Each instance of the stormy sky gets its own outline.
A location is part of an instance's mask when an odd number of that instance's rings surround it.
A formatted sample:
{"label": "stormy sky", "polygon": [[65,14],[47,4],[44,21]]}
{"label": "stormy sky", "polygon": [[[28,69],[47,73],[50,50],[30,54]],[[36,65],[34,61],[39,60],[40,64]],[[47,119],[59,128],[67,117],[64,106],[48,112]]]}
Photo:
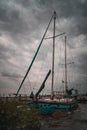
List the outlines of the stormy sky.
{"label": "stormy sky", "polygon": [[[68,65],[68,76],[69,81],[68,86],[73,87],[83,93],[83,92],[87,92],[87,1],[85,0],[0,0],[0,94],[16,93],[23,78],[30,64],[38,46],[42,38],[48,23],[54,11],[55,10],[57,14],[56,25],[56,35],[65,32],[67,37],[67,45],[68,63],[74,62],[74,64]],[[52,39],[48,40],[44,40],[43,45],[42,43],[41,49],[32,67],[28,76],[25,81],[21,90],[21,93],[25,93],[29,94],[31,90],[36,91],[37,91],[41,84],[49,69],[51,69],[52,55]],[[64,59],[63,61],[64,55],[64,36],[61,36],[56,38],[56,44],[57,46],[55,50],[56,54],[55,55],[56,62],[58,59],[58,62],[54,65],[56,66],[55,73],[56,80],[55,81],[55,89],[60,90],[65,87],[61,84],[64,79]],[[51,82],[51,76],[50,76],[47,82],[49,83],[45,86],[45,88],[44,93],[48,90],[50,90]],[[52,30],[53,22],[50,26],[48,31],[46,37],[52,36],[53,34]],[[61,50],[62,54],[59,54]],[[62,71],[63,69],[63,73],[62,75]],[[59,86],[58,84],[59,81]]]}

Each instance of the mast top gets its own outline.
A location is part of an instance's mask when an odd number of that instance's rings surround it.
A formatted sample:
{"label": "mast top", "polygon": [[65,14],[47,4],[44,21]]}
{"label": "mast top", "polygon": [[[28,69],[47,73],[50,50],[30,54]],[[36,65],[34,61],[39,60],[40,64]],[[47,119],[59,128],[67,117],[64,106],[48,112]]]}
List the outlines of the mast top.
{"label": "mast top", "polygon": [[54,11],[54,19],[56,19],[56,11]]}

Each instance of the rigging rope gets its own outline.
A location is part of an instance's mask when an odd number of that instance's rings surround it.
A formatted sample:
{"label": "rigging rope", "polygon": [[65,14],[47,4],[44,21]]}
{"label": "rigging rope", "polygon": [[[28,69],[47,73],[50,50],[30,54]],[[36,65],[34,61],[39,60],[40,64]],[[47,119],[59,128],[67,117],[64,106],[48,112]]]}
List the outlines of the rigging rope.
{"label": "rigging rope", "polygon": [[16,95],[18,95],[19,92],[22,86],[22,85],[24,82],[30,70],[35,59],[41,46],[46,34],[52,20],[54,15],[52,15],[52,16],[49,23],[48,24],[48,25],[45,32],[39,45],[36,52],[30,65],[21,83],[19,87]]}

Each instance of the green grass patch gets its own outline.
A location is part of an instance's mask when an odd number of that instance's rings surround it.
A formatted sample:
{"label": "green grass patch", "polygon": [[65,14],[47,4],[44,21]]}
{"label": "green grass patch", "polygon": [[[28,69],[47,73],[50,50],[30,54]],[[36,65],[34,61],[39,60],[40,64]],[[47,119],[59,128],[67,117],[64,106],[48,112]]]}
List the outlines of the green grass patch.
{"label": "green grass patch", "polygon": [[40,121],[40,117],[36,110],[35,109],[31,110],[29,110],[28,106],[21,103],[15,102],[10,102],[4,103],[5,102],[1,103],[0,104],[0,130],[40,130],[41,125]]}

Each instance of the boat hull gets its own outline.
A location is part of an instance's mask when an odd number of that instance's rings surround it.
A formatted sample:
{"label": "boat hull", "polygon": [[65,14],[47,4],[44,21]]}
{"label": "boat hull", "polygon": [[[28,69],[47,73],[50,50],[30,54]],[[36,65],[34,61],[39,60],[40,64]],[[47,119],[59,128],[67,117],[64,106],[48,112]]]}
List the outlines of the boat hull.
{"label": "boat hull", "polygon": [[53,102],[39,101],[33,101],[29,103],[28,104],[29,108],[32,108],[30,109],[36,108],[37,109],[39,113],[46,115],[50,115],[58,111],[65,112],[69,112],[77,108],[78,106],[78,104],[76,103],[65,103]]}

